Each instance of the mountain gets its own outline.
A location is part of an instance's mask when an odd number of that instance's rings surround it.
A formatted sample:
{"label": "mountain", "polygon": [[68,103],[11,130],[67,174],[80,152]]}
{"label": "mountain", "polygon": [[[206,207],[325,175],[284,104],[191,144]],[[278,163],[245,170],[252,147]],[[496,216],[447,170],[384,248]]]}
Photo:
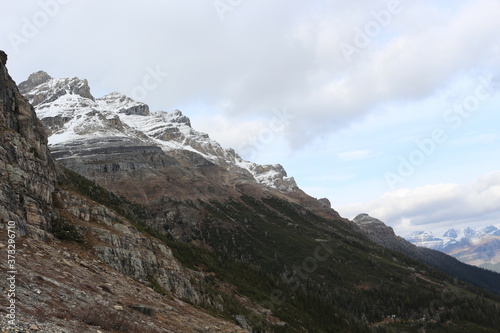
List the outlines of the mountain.
{"label": "mountain", "polygon": [[416,231],[405,237],[405,239],[412,243],[416,245],[438,250],[438,249],[442,249],[443,245],[443,239],[440,238],[435,236],[432,232]]}
{"label": "mountain", "polygon": [[458,229],[450,229],[444,233],[442,237],[436,237],[430,233],[422,232],[424,231],[415,232],[405,237],[407,240],[416,245],[434,249],[448,254],[466,263],[500,272],[500,230],[493,226],[485,226],[487,227],[473,228],[469,227]]}
{"label": "mountain", "polygon": [[[0,149],[1,173],[0,209],[3,227],[10,220],[25,227],[26,233],[19,232],[17,265],[19,281],[17,288],[19,331],[66,332],[259,332],[472,332],[497,332],[500,327],[500,297],[494,288],[481,289],[372,241],[358,225],[339,216],[326,200],[316,200],[296,187],[278,166],[260,166],[224,155],[210,139],[193,131],[182,114],[169,113],[166,120],[156,120],[144,105],[124,98],[126,107],[103,107],[105,98],[94,98],[82,79],[53,79],[41,74],[20,85],[28,99],[22,97],[8,74],[4,62],[0,65],[1,131],[8,134]],[[34,110],[46,112],[42,119],[48,133],[44,134]],[[173,133],[173,139],[158,138],[154,133]],[[135,126],[129,115],[149,126]],[[259,175],[272,174],[265,183],[259,180]],[[8,230],[0,229],[0,237],[8,237]],[[0,315],[0,324],[4,329],[6,317]],[[116,98],[112,96],[110,105],[117,105]]]}
{"label": "mountain", "polygon": [[[366,214],[359,214],[353,220],[367,235],[372,241],[389,249],[398,251],[408,256],[428,265],[442,270],[451,276],[484,288],[492,290],[496,292],[500,292],[500,281],[499,274],[487,271],[464,263],[439,251],[423,247],[416,246],[416,245],[395,234],[392,228],[386,225],[381,221]],[[427,245],[430,241],[428,240],[434,238],[431,234],[418,233],[414,235],[420,235],[425,241]]]}
{"label": "mountain", "polygon": [[[76,78],[70,79],[54,79],[42,71],[33,74],[19,85],[19,89],[35,108],[38,116],[47,127],[49,134],[49,143],[57,159],[71,158],[75,155],[88,156],[93,147],[100,149],[119,146],[123,143],[159,148],[167,153],[184,154],[188,159],[194,153],[213,163],[238,175],[235,182],[256,182],[286,192],[292,191],[298,187],[293,178],[289,178],[281,165],[260,165],[243,160],[233,149],[225,149],[217,142],[209,138],[207,134],[196,131],[191,126],[190,119],[177,110],[170,112],[150,112],[149,107],[122,94],[115,92],[97,99],[92,96],[87,81]],[[73,152],[83,146],[82,151],[69,156],[67,146]]]}
{"label": "mountain", "polygon": [[[93,182],[63,168],[53,159],[47,145],[47,135],[33,108],[21,94],[6,69],[7,55],[0,50],[0,173],[0,232],[2,252],[9,254],[9,272],[5,267],[1,274],[4,282],[8,275],[9,287],[2,283],[2,299],[5,305],[1,310],[0,323],[3,332],[94,332],[98,329],[108,332],[183,332],[191,331],[249,332],[234,323],[215,317],[193,306],[201,296],[196,286],[200,276],[186,268],[174,257],[170,248],[158,239],[140,231],[130,218],[127,205],[111,193],[100,191]],[[105,195],[108,206],[115,203],[112,209],[90,198],[81,192],[92,192],[95,198],[100,194]],[[159,291],[172,290],[167,297],[159,298]]]}
{"label": "mountain", "polygon": [[[36,72],[19,85],[21,91],[34,106],[38,116],[46,127],[49,135],[49,145],[53,155],[59,163],[95,181],[102,186],[134,202],[148,206],[154,213],[149,222],[155,228],[162,226],[175,238],[189,240],[200,237],[200,225],[204,224],[197,199],[205,202],[226,200],[241,195],[240,189],[245,188],[249,196],[271,193],[278,196],[285,196],[325,216],[340,217],[322,202],[307,195],[298,188],[293,178],[288,177],[282,165],[260,165],[244,160],[231,149],[224,149],[220,144],[192,128],[190,119],[177,110],[170,112],[151,112],[147,105],[133,100],[119,93],[112,93],[101,98],[93,98],[86,80],[74,79],[54,79],[44,72]],[[188,225],[174,222],[180,213],[192,221]]]}

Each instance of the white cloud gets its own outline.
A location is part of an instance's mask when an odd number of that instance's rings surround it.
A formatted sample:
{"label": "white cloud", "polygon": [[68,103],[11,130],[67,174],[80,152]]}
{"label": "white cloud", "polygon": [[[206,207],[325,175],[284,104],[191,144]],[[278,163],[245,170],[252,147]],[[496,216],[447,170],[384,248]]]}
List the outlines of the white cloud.
{"label": "white cloud", "polygon": [[353,204],[338,208],[339,212],[351,219],[359,213],[365,212],[393,227],[398,233],[403,235],[416,230],[424,230],[428,231],[441,230],[463,224],[471,226],[479,226],[500,223],[498,216],[500,212],[500,171],[484,174],[471,183],[462,185],[456,184],[438,184],[428,185],[412,189],[400,189],[383,195],[374,201],[364,204]]}
{"label": "white cloud", "polygon": [[196,116],[191,119],[192,126],[197,130],[207,133],[214,139],[219,142],[225,142],[230,144],[226,148],[234,148],[238,151],[243,149],[249,145],[259,144],[259,133],[267,124],[261,120],[245,121],[236,119],[229,119],[221,115],[205,115],[203,116]]}
{"label": "white cloud", "polygon": [[[21,46],[22,52],[10,54],[18,58],[10,68],[22,80],[31,72],[44,68],[52,75],[78,76],[89,79],[95,90],[106,92],[116,90],[128,93],[142,80],[147,66],[159,66],[171,75],[160,87],[148,95],[147,102],[155,109],[171,110],[199,99],[224,117],[236,120],[247,114],[265,116],[268,110],[286,106],[299,117],[286,130],[287,137],[293,147],[301,147],[328,133],[345,127],[353,121],[388,103],[421,98],[448,84],[456,75],[498,63],[500,22],[496,15],[500,10],[500,4],[493,0],[465,1],[462,7],[448,9],[431,2],[401,2],[402,13],[392,16],[389,25],[373,38],[372,42],[348,63],[340,48],[342,42],[352,43],[358,30],[375,21],[372,13],[387,9],[389,1],[324,2],[280,1],[248,1],[237,6],[221,20],[210,1],[174,2],[146,1],[122,1],[118,7],[113,3],[89,0],[82,3],[68,3],[31,39]],[[36,1],[30,6],[11,3],[0,28],[3,36],[11,32],[22,33],[22,17],[30,17],[41,9]],[[227,135],[222,143],[227,146],[235,137]],[[216,132],[227,128],[214,124]],[[189,114],[198,110],[182,110]]]}

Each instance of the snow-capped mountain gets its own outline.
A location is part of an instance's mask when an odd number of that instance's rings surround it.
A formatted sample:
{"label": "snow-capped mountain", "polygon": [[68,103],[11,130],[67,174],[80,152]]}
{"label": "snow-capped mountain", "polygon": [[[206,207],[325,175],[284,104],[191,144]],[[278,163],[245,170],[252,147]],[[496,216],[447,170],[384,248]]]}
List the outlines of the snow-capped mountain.
{"label": "snow-capped mountain", "polygon": [[493,226],[486,226],[488,227],[473,228],[469,227],[458,229],[450,229],[447,231],[440,237],[435,236],[432,232],[418,231],[411,233],[404,238],[416,245],[443,251],[454,246],[455,244],[459,244],[463,242],[475,243],[479,243],[483,240],[493,237],[500,237],[500,230]]}
{"label": "snow-capped mountain", "polygon": [[487,226],[485,227],[473,228],[469,227],[457,229],[450,229],[444,233],[441,237],[437,237],[431,232],[417,231],[405,237],[407,240],[416,245],[438,250],[451,255],[464,262],[478,266],[495,270],[500,272],[500,230],[494,226]]}
{"label": "snow-capped mountain", "polygon": [[443,245],[443,239],[437,237],[431,232],[420,231],[416,231],[406,236],[405,239],[416,245],[425,247],[438,250],[442,249]]}
{"label": "snow-capped mountain", "polygon": [[232,149],[226,149],[206,134],[193,129],[189,118],[180,111],[165,112],[161,111],[151,112],[146,104],[134,100],[118,92],[114,92],[99,98],[93,98],[87,81],[76,78],[66,79],[55,79],[41,71],[30,75],[27,81],[22,82],[19,86],[21,92],[35,108],[37,114],[49,132],[49,145],[53,152],[75,144],[84,145],[87,140],[100,140],[104,143],[119,140],[123,140],[160,147],[164,152],[189,151],[200,155],[205,159],[226,169],[242,175],[266,186],[285,192],[295,191],[297,187],[293,177],[288,177],[283,167],[279,164],[269,165],[261,165],[244,160]]}

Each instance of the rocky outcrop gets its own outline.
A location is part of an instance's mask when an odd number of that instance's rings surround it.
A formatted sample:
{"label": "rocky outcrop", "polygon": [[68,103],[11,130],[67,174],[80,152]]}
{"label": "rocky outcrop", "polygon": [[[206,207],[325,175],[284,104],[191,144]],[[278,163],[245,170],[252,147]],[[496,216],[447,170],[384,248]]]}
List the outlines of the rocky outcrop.
{"label": "rocky outcrop", "polygon": [[368,215],[368,214],[363,213],[358,215],[354,218],[353,222],[357,224],[368,236],[374,242],[389,248],[397,249],[401,247],[407,243],[395,234],[393,229],[381,221]]}
{"label": "rocky outcrop", "polygon": [[45,72],[43,71],[38,71],[38,72],[31,74],[27,80],[19,84],[19,89],[22,94],[28,93],[30,91],[36,87],[45,83],[52,79],[52,77]]}
{"label": "rocky outcrop", "polygon": [[6,53],[5,52],[0,50],[0,64],[4,66],[6,66],[7,61],[7,57],[8,58]]}
{"label": "rocky outcrop", "polygon": [[[18,253],[16,264],[17,275],[16,302],[18,315],[16,319],[16,325],[9,325],[4,312],[0,318],[0,331],[9,333],[20,332],[60,333],[75,332],[144,332],[151,333],[170,332],[174,333],[195,332],[233,332],[243,333],[248,332],[235,324],[212,316],[177,297],[177,291],[165,297],[155,291],[146,283],[137,281],[106,264],[104,256],[99,256],[70,244],[49,243],[29,238],[17,239]],[[160,263],[172,256],[152,243],[152,249],[159,252],[154,255]],[[115,219],[116,228],[102,224],[101,228],[113,233],[119,233],[121,224]],[[102,248],[117,249],[121,247],[101,242]],[[162,282],[161,276],[155,276],[158,283],[166,288],[168,284]],[[0,229],[0,237],[5,240],[6,232]],[[127,257],[117,257],[116,260],[128,261]],[[100,212],[97,216],[105,216],[110,212]]]}
{"label": "rocky outcrop", "polygon": [[91,95],[89,86],[87,80],[81,80],[77,78],[58,80],[54,82],[52,78],[44,71],[40,71],[33,74],[31,74],[27,80],[19,84],[19,90],[29,101],[35,107],[38,105],[45,103],[50,103],[67,94],[73,94],[94,101],[94,97]]}
{"label": "rocky outcrop", "polygon": [[298,187],[293,177],[288,177],[288,176],[284,168],[279,164],[275,164],[273,165],[260,165],[250,166],[249,168],[258,182],[279,190],[283,192],[290,192],[298,190]]}
{"label": "rocky outcrop", "polygon": [[317,200],[325,207],[330,208],[332,208],[331,203],[329,200],[330,199],[325,198],[321,198]]}
{"label": "rocky outcrop", "polygon": [[99,98],[99,100],[103,106],[106,106],[112,109],[114,108],[118,110],[116,111],[121,114],[130,115],[149,116],[150,114],[149,106],[145,104],[136,102],[130,98],[122,94],[117,92],[112,93]]}
{"label": "rocky outcrop", "polygon": [[57,174],[55,164],[47,146],[47,136],[41,123],[38,119],[33,108],[20,93],[16,85],[10,77],[3,61],[0,65],[0,204],[0,219],[4,222],[12,220],[18,222],[21,233],[28,234],[38,238],[47,238],[45,231],[50,223],[51,215],[52,194],[54,191]]}
{"label": "rocky outcrop", "polygon": [[191,123],[189,118],[183,114],[180,110],[176,109],[171,114],[171,121],[175,123],[184,124],[190,127],[191,127]]}
{"label": "rocky outcrop", "polygon": [[111,210],[65,190],[59,190],[55,195],[60,210],[66,211],[73,224],[79,225],[87,240],[94,250],[101,261],[125,275],[129,276],[148,285],[153,278],[165,291],[171,292],[178,298],[190,300],[194,304],[198,303],[200,298],[197,292],[191,284],[190,280],[195,278],[194,274],[187,271],[173,256],[172,251],[158,241],[142,234],[125,219]]}

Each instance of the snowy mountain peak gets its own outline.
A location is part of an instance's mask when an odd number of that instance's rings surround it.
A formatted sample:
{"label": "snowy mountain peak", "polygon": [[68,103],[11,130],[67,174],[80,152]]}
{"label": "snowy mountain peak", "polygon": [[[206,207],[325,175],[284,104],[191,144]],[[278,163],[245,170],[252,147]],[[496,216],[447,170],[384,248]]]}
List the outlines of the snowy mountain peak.
{"label": "snowy mountain peak", "polygon": [[464,229],[463,228],[463,233],[464,237],[470,237],[475,235],[476,233],[477,232],[473,229],[469,227],[468,227]]}
{"label": "snowy mountain peak", "polygon": [[416,245],[426,247],[433,249],[441,249],[443,246],[443,241],[442,239],[437,237],[431,232],[419,231],[417,231],[410,234],[403,238]]}
{"label": "snowy mountain peak", "polygon": [[22,82],[19,84],[19,88],[23,94],[31,90],[35,87],[40,85],[52,79],[52,77],[45,72],[43,71],[38,71],[38,72],[31,74],[26,81]]}
{"label": "snowy mountain peak", "polygon": [[34,107],[53,102],[65,95],[74,95],[94,101],[94,97],[91,95],[89,86],[87,80],[82,80],[78,78],[55,79],[51,77],[45,72],[39,71],[29,76],[29,79],[19,84],[19,88],[21,92],[29,101]]}
{"label": "snowy mountain peak", "polygon": [[442,237],[435,237],[432,233],[421,231],[413,233],[405,237],[409,241],[417,246],[421,246],[441,251],[453,256],[460,260],[470,264],[498,271],[500,271],[500,230],[493,226],[472,228],[470,227],[462,228],[453,228],[446,231]]}
{"label": "snowy mountain peak", "polygon": [[443,234],[443,237],[453,238],[457,238],[458,236],[458,232],[454,229],[449,229],[448,231]]}
{"label": "snowy mountain peak", "polygon": [[488,226],[483,228],[482,228],[479,230],[483,233],[490,235],[496,236],[500,236],[500,230],[494,226]]}
{"label": "snowy mountain peak", "polygon": [[173,122],[178,123],[182,123],[190,127],[191,127],[191,123],[189,118],[183,114],[180,110],[177,109],[170,113],[170,121]]}
{"label": "snowy mountain peak", "polygon": [[435,237],[433,233],[431,232],[420,231],[416,231],[405,237],[408,238],[420,238],[424,239],[433,238]]}
{"label": "snowy mountain peak", "polygon": [[500,236],[500,231],[494,226],[486,226],[488,227],[473,228],[469,227],[458,229],[450,229],[442,235],[446,242],[458,242],[464,239],[481,238],[488,235]]}
{"label": "snowy mountain peak", "polygon": [[127,115],[139,115],[146,116],[150,115],[149,106],[143,103],[135,101],[129,97],[118,92],[114,92],[101,97],[96,100],[99,106],[104,110],[108,110],[113,111]]}
{"label": "snowy mountain peak", "polygon": [[73,142],[77,142],[81,145],[85,140],[94,140],[99,139],[103,141],[116,140],[139,142],[160,147],[164,152],[187,151],[197,153],[207,160],[228,170],[244,175],[244,178],[253,178],[257,183],[286,192],[294,191],[298,188],[293,177],[288,177],[283,167],[279,164],[269,165],[260,165],[244,160],[232,149],[226,149],[206,134],[193,129],[189,118],[179,110],[168,112],[151,112],[148,106],[116,91],[96,99],[92,96],[88,82],[77,78],[67,79],[55,79],[41,71],[31,75],[28,79],[20,84],[20,90],[33,105],[37,114],[47,129],[49,136],[49,145],[54,147],[69,145]]}
{"label": "snowy mountain peak", "polygon": [[434,249],[441,250],[462,244],[477,243],[491,236],[500,236],[500,231],[494,226],[474,228],[469,227],[457,229],[452,228],[445,232],[442,237],[437,237],[431,232],[420,231],[414,232],[406,236],[405,239],[416,245],[427,247]]}

